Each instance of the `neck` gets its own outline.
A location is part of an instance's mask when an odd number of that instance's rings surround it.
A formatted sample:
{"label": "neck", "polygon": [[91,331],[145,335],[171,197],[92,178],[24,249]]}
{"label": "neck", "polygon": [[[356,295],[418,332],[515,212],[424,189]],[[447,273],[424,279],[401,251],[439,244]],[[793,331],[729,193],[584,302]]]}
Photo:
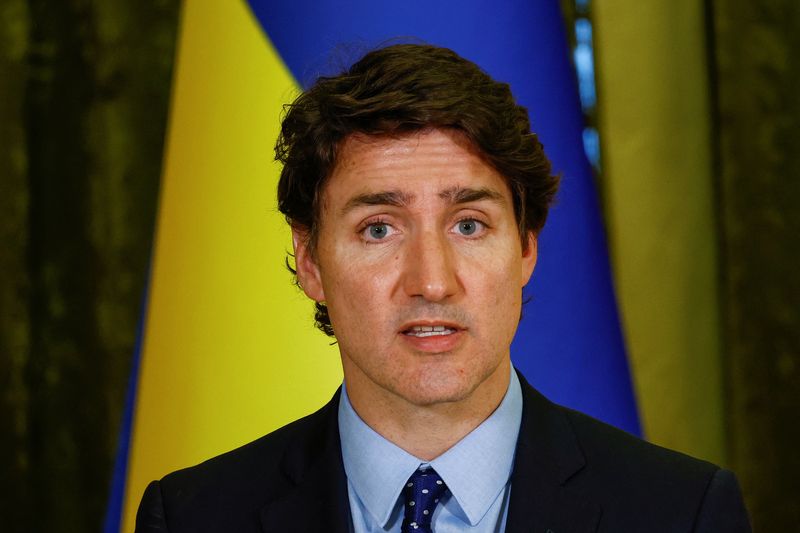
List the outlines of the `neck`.
{"label": "neck", "polygon": [[488,418],[500,404],[508,389],[510,373],[510,360],[506,359],[485,379],[460,399],[418,404],[372,382],[362,373],[345,365],[345,381],[350,402],[361,419],[375,431],[410,454],[423,460],[430,461],[444,453]]}

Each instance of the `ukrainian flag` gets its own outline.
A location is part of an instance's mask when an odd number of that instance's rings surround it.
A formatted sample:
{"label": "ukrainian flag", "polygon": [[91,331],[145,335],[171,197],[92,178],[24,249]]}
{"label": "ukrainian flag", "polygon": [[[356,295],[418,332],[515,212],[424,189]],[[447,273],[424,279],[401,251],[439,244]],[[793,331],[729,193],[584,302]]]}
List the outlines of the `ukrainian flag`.
{"label": "ukrainian flag", "polygon": [[311,304],[294,285],[282,262],[291,245],[289,230],[276,208],[275,193],[280,168],[272,159],[282,108],[319,75],[338,71],[372,47],[389,42],[425,42],[448,47],[483,67],[494,78],[510,83],[518,101],[529,109],[533,126],[562,180],[562,190],[539,242],[539,260],[512,352],[515,365],[548,397],[638,434],[639,427],[613,291],[603,230],[589,164],[582,147],[582,115],[558,0],[518,0],[490,3],[483,0],[382,2],[375,0],[277,0],[229,1],[191,0],[183,8],[151,276],[137,366],[133,374],[128,413],[105,531],[132,531],[136,508],[147,483],[173,470],[197,463],[250,441],[312,411],[327,401],[342,379],[337,350],[313,325]]}

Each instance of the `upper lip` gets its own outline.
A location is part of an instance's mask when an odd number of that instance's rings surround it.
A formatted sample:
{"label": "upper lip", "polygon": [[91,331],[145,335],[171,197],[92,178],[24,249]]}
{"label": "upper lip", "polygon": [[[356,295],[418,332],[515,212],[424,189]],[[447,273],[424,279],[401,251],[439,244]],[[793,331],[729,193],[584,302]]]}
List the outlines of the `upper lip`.
{"label": "upper lip", "polygon": [[465,327],[457,323],[447,320],[427,319],[422,320],[416,320],[405,323],[400,328],[400,332],[404,332],[416,327],[429,326],[427,327],[439,326],[443,326],[449,329],[458,330],[466,329]]}

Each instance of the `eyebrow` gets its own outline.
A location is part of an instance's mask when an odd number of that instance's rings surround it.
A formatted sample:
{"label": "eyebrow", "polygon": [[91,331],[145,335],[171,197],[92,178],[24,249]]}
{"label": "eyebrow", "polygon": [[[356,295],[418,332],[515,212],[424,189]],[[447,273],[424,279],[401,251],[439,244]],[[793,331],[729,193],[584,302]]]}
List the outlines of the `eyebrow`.
{"label": "eyebrow", "polygon": [[387,191],[372,193],[366,193],[358,195],[350,199],[341,210],[341,214],[343,215],[356,208],[364,206],[387,205],[397,207],[402,207],[411,203],[415,195],[395,190],[393,191]]}
{"label": "eyebrow", "polygon": [[452,187],[439,193],[440,198],[445,200],[452,204],[461,204],[475,202],[483,200],[489,200],[502,205],[505,201],[503,195],[497,191],[489,188],[480,188],[476,189],[472,188]]}
{"label": "eyebrow", "polygon": [[[350,199],[341,210],[342,215],[346,214],[354,209],[364,206],[386,205],[396,207],[403,207],[412,203],[416,197],[414,194],[396,190],[360,194]],[[500,204],[505,204],[505,200],[502,194],[490,188],[467,188],[455,186],[444,190],[439,193],[439,197],[451,204],[455,205],[487,200]]]}

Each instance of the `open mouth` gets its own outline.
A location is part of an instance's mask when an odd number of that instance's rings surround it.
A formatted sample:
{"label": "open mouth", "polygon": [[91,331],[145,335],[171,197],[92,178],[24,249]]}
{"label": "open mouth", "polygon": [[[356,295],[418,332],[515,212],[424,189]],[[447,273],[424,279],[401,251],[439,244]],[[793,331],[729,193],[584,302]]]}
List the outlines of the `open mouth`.
{"label": "open mouth", "polygon": [[409,336],[422,338],[423,337],[444,336],[456,333],[457,329],[446,326],[437,325],[435,326],[414,326],[404,331],[403,334]]}

